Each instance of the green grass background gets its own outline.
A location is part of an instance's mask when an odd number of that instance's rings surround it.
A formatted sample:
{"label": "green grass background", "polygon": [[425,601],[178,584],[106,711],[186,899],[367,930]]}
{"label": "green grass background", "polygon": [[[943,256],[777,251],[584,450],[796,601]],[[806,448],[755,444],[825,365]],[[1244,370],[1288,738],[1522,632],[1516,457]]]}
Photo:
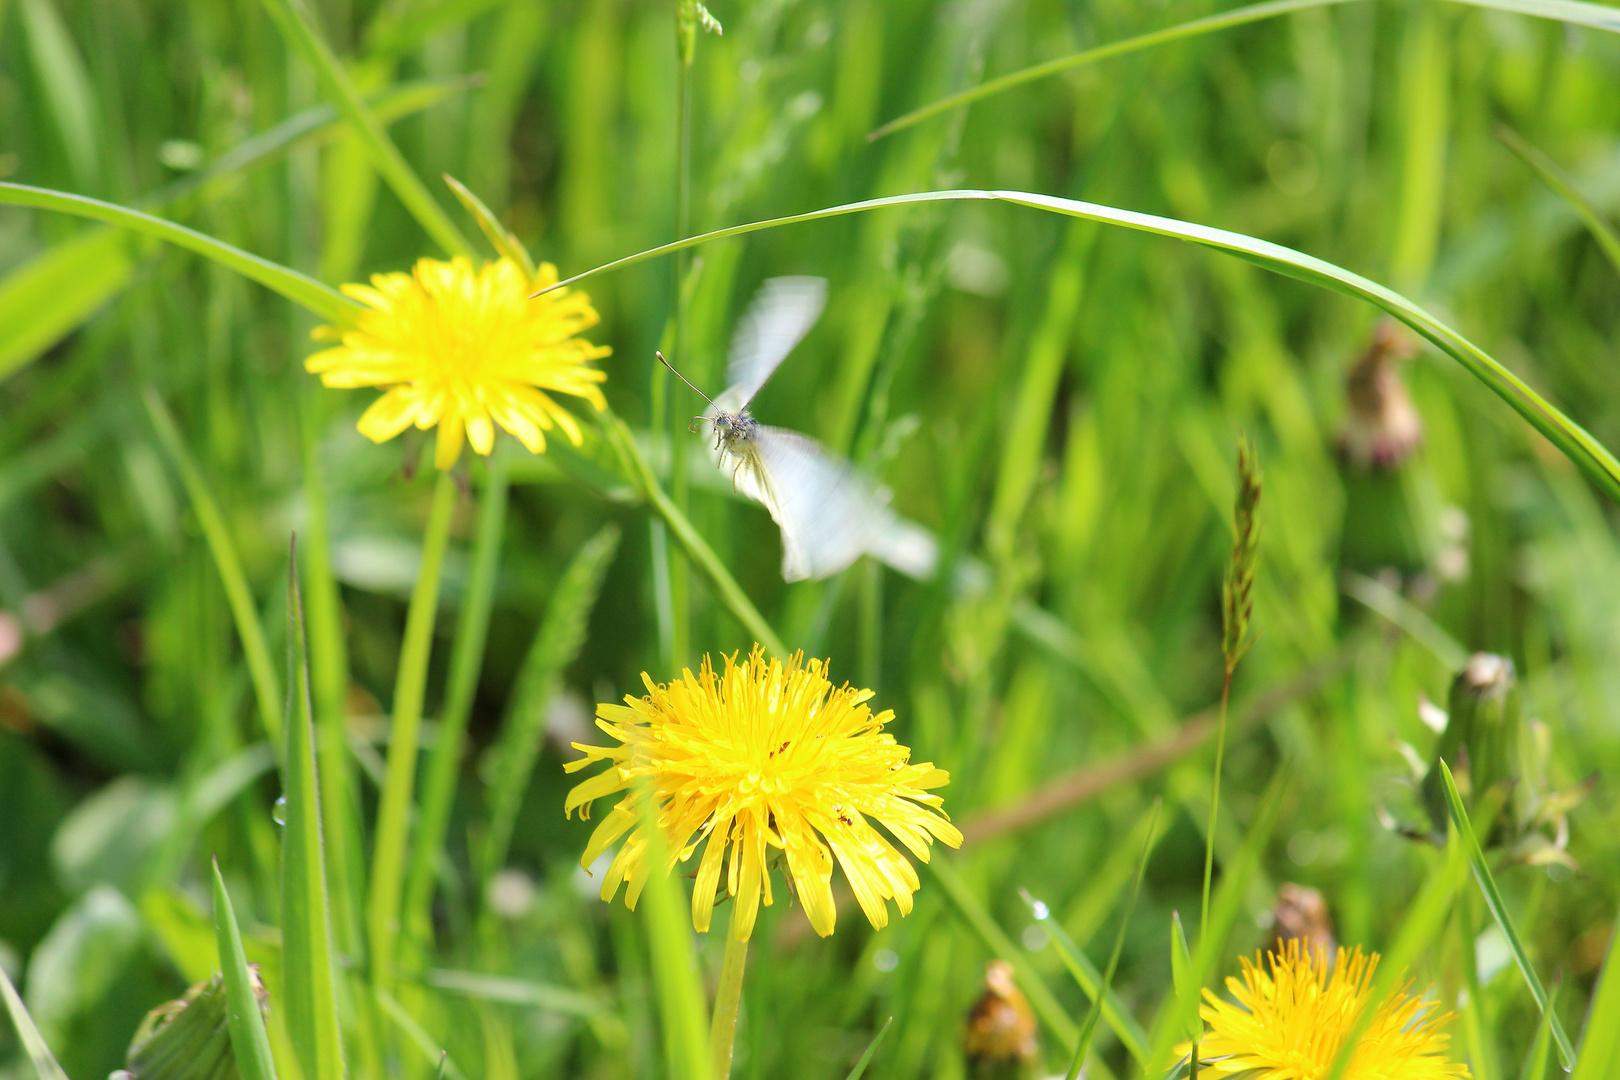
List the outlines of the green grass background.
{"label": "green grass background", "polygon": [[[1610,779],[1620,774],[1620,566],[1612,504],[1453,360],[1429,348],[1403,369],[1427,432],[1396,493],[1368,504],[1335,461],[1346,368],[1371,337],[1376,309],[1189,245],[994,203],[935,203],[794,226],[700,247],[678,363],[699,386],[719,387],[731,323],[765,276],[819,273],[832,282],[827,314],[757,400],[760,419],[811,433],[884,477],[900,510],[989,571],[982,591],[911,581],[862,562],[833,582],[783,585],[775,526],[708,473],[684,425],[701,404],[657,375],[651,351],[674,340],[674,258],[590,280],[611,404],[673,470],[664,483],[787,645],[832,658],[834,677],[874,688],[901,741],[953,773],[944,802],[956,820],[1019,804],[1044,781],[1158,740],[1220,693],[1219,579],[1228,552],[1235,436],[1255,437],[1265,473],[1255,647],[1236,677],[1238,705],[1338,657],[1343,670],[1231,736],[1216,837],[1218,910],[1228,910],[1206,985],[1266,940],[1262,918],[1283,880],[1321,888],[1343,942],[1387,949],[1441,856],[1383,829],[1376,811],[1405,805],[1398,740],[1430,753],[1418,695],[1443,702],[1456,649],[1500,651],[1516,662],[1528,714],[1547,722],[1555,782],[1597,781],[1570,825],[1575,871],[1499,867],[1496,877],[1534,965],[1578,1041],[1615,918],[1620,861]],[[350,863],[328,836],[344,1037],[354,1075],[428,1076],[441,1045],[464,1077],[668,1076],[647,916],[602,904],[576,865],[590,826],[562,819],[566,737],[589,737],[588,706],[752,640],[702,576],[656,565],[667,539],[630,488],[587,452],[534,459],[503,439],[499,470],[511,480],[489,618],[433,907],[431,947],[380,1001],[350,959],[405,615],[434,481],[421,437],[373,447],[353,429],[371,393],[326,391],[301,369],[315,317],[214,262],[60,214],[0,209],[0,604],[28,633],[0,674],[0,958],[70,1077],[116,1069],[140,1016],[216,967],[207,858],[217,854],[247,943],[272,988],[272,1040],[283,1075],[296,1075],[282,1025],[278,781],[236,623],[194,503],[140,396],[156,389],[213,496],[260,613],[283,694],[289,533],[329,546],[343,650],[312,626],[318,714],[349,719]],[[1620,276],[1576,214],[1493,136],[1506,123],[1549,154],[1605,214],[1620,204],[1620,36],[1451,3],[1342,3],[1161,47],[1036,82],[869,144],[875,125],[985,77],[1219,11],[1212,3],[720,0],[724,36],[700,35],[690,81],[692,231],[885,195],[953,186],[1045,192],[1214,225],[1289,245],[1393,287],[1442,316],[1610,446],[1620,446]],[[0,3],[0,178],[143,208],[334,285],[444,254],[332,113],[251,165],[189,179],[255,137],[323,105],[319,81],[261,4],[247,0],[6,0]],[[846,899],[835,936],[820,942],[780,899],[756,930],[738,1038],[738,1077],[842,1077],[890,1015],[872,1076],[965,1076],[960,1033],[995,942],[1049,986],[1042,1056],[1055,1069],[1088,1000],[1018,890],[1027,890],[1099,965],[1113,939],[1153,798],[1167,807],[1114,986],[1123,1010],[1151,1032],[1171,989],[1170,912],[1196,921],[1213,757],[1207,745],[951,858],[966,904],[927,874],[913,915],[874,933]],[[439,174],[464,181],[532,251],[569,274],[675,237],[677,61],[672,4],[621,0],[324,0],[315,21],[391,134],[448,218],[490,252]],[[1451,1006],[1477,981],[1452,1046],[1486,1080],[1523,1075],[1539,1014],[1471,882],[1411,971]],[[1341,591],[1341,552],[1399,512],[1466,549],[1467,574],[1438,587],[1429,634],[1407,635]],[[425,699],[433,743],[492,469],[464,464]],[[507,866],[534,890],[497,913],[481,858],[502,776],[489,748],[544,723],[548,736],[517,803]],[[576,650],[525,660],[575,555],[609,523],[622,531]],[[1096,1067],[1139,1072],[1105,1022]],[[722,947],[698,939],[699,973],[713,982]]]}

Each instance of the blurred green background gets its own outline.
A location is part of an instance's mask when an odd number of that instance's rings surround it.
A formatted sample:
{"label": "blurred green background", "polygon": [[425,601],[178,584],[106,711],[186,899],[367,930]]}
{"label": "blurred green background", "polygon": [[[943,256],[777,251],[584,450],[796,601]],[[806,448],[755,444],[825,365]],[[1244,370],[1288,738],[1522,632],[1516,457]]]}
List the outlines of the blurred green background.
{"label": "blurred green background", "polygon": [[[1238,672],[1216,847],[1218,896],[1229,896],[1217,976],[1265,942],[1280,882],[1321,889],[1342,942],[1383,949],[1439,856],[1379,820],[1426,826],[1400,743],[1425,764],[1434,744],[1419,697],[1441,704],[1462,655],[1486,649],[1513,659],[1527,715],[1545,722],[1551,787],[1597,778],[1570,821],[1571,867],[1501,867],[1497,879],[1567,1027],[1578,1035],[1620,897],[1620,838],[1608,781],[1620,773],[1620,567],[1613,505],[1455,361],[1427,347],[1392,367],[1422,418],[1422,447],[1377,475],[1340,459],[1348,372],[1375,336],[1372,307],[1187,245],[1001,204],[939,202],[797,226],[700,247],[679,364],[700,387],[719,387],[731,324],[764,277],[815,273],[831,280],[828,311],[755,403],[760,419],[813,434],[884,478],[901,513],[936,532],[954,572],[920,583],[864,561],[831,582],[783,585],[776,526],[711,472],[684,425],[701,404],[657,376],[652,349],[674,340],[674,258],[590,280],[612,406],[675,471],[665,482],[773,627],[896,710],[896,737],[953,774],[944,805],[974,841],[953,861],[972,906],[926,877],[914,913],[874,933],[845,895],[836,935],[817,941],[781,894],[754,936],[735,1075],[839,1078],[890,1015],[871,1075],[964,1077],[963,1027],[992,948],[965,912],[987,912],[1072,1024],[1088,1004],[1021,888],[1101,966],[1157,795],[1167,808],[1115,985],[1123,1009],[1149,1030],[1170,986],[1169,912],[1197,912],[1213,749],[1196,739],[1143,759],[1221,692],[1219,580],[1229,551],[1235,437],[1253,436],[1265,471],[1255,648]],[[288,536],[325,525],[345,647],[319,672],[347,730],[355,824],[372,821],[399,648],[433,479],[421,436],[374,447],[353,429],[372,392],[325,391],[302,368],[313,316],[197,255],[58,214],[8,206],[0,217],[0,960],[74,1080],[117,1069],[140,1016],[214,968],[206,860],[217,854],[276,1007],[278,783],[228,599],[188,491],[140,398],[149,387],[166,401],[241,559],[283,689]],[[919,189],[966,187],[1046,192],[1215,225],[1295,247],[1398,289],[1446,319],[1611,446],[1620,446],[1620,276],[1575,212],[1496,138],[1504,124],[1544,151],[1604,213],[1620,204],[1620,36],[1448,2],[1330,4],[1073,70],[868,142],[877,124],[989,76],[1216,12],[1207,0],[716,0],[724,35],[700,34],[690,77],[692,231]],[[433,907],[433,945],[394,1004],[364,1002],[345,1013],[355,1074],[427,1075],[441,1045],[462,1077],[664,1076],[642,917],[600,902],[577,863],[590,827],[562,819],[568,739],[590,739],[590,706],[752,641],[700,576],[660,557],[668,540],[630,489],[584,450],[532,458],[503,436],[497,466],[511,482],[490,619]],[[387,186],[258,0],[0,0],[0,178],[138,206],[335,285],[443,253]],[[435,199],[490,254],[439,175],[464,181],[535,254],[567,275],[675,236],[678,80],[673,4],[651,0],[319,0],[316,22]],[[1478,988],[1453,1047],[1481,1078],[1520,1076],[1538,1012],[1473,892],[1412,972],[1455,1008],[1460,978]],[[569,562],[606,523],[623,530],[575,654],[548,684],[530,648]],[[491,467],[467,454],[426,694],[431,748]],[[502,867],[478,864],[501,772],[486,751],[525,727],[546,732]],[[1082,799],[986,834],[972,823],[1088,766]],[[1116,1076],[1138,1069],[1108,1023],[1097,1048]],[[1052,1069],[1069,1059],[1047,1014],[1041,1054]],[[333,903],[358,911],[359,825],[346,890]]]}

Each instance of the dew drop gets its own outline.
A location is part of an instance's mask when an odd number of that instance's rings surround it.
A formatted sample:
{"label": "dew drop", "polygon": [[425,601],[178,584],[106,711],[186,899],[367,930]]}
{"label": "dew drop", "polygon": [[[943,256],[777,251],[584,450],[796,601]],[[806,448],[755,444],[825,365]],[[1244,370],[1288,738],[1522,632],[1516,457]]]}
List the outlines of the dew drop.
{"label": "dew drop", "polygon": [[1044,901],[1036,900],[1031,905],[1033,917],[1038,921],[1043,921],[1050,917],[1050,910],[1048,906]]}
{"label": "dew drop", "polygon": [[287,803],[287,798],[283,795],[278,797],[273,806],[271,814],[273,821],[278,825],[286,825]]}

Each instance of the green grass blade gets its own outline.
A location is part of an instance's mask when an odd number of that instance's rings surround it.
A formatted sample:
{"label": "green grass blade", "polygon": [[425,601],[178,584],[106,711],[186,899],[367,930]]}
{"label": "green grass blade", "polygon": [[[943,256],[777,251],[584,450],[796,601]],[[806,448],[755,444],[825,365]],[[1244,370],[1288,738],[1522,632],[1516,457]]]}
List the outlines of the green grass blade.
{"label": "green grass blade", "polygon": [[1107,967],[1103,975],[1099,992],[1093,995],[1093,1003],[1082,1023],[1077,1046],[1065,1080],[1076,1080],[1092,1041],[1104,1004],[1112,993],[1112,983],[1124,945],[1131,918],[1135,910],[1147,864],[1157,837],[1158,818],[1162,807],[1162,799],[1154,798],[1152,816],[1134,880],[1130,899],[1123,911],[1120,925]]}
{"label": "green grass blade", "polygon": [[300,273],[173,222],[139,211],[88,197],[0,181],[0,204],[36,207],[103,221],[172,243],[209,258],[261,284],[329,321],[343,322],[360,307],[338,291]]}
{"label": "green grass blade", "polygon": [[448,969],[433,969],[426,973],[425,982],[436,989],[470,999],[537,1008],[557,1013],[585,1018],[602,1015],[611,1011],[607,1003],[596,997],[569,988],[540,983],[531,980]]}
{"label": "green grass blade", "polygon": [[889,1016],[885,1021],[883,1025],[871,1041],[846,1078],[846,1080],[860,1080],[876,1051],[891,1027],[893,1022],[893,1017]]}
{"label": "green grass blade", "polygon": [[1550,998],[1535,971],[1513,924],[1465,810],[1448,765],[1442,759],[1440,766],[1450,813],[1489,910],[1508,941],[1510,952],[1543,1015],[1548,1018],[1563,1067],[1567,1071],[1574,1067],[1575,1058],[1573,1047],[1558,1017],[1551,1010]]}
{"label": "green grass blade", "polygon": [[0,995],[4,996],[6,1006],[22,1044],[40,1080],[69,1080],[56,1060],[44,1038],[37,1028],[13,985],[4,970],[0,967]]}
{"label": "green grass blade", "polygon": [[1019,984],[1037,1015],[1067,1051],[1071,1052],[1078,1042],[1078,1027],[1059,1002],[1025,951],[1014,944],[971,890],[950,860],[941,853],[936,853],[925,866],[957,912],[981,940],[989,951],[1012,966]]}
{"label": "green grass blade", "polygon": [[405,924],[415,934],[428,915],[440,850],[443,845],[465,747],[466,731],[481,670],[504,534],[509,487],[505,456],[498,452],[490,458],[480,508],[470,576],[463,596],[451,649],[449,678],[437,739],[429,763],[406,891]]}
{"label": "green grass blade", "polygon": [[129,282],[134,268],[128,237],[117,230],[96,228],[51,247],[0,280],[0,381],[24,366],[69,334]]}
{"label": "green grass blade", "polygon": [[1198,1014],[1200,987],[1179,913],[1172,910],[1171,937],[1172,981],[1175,1003],[1173,1028],[1176,1038],[1196,1040],[1201,1033],[1201,1021]]}
{"label": "green grass blade", "polygon": [[462,205],[473,217],[486,237],[501,255],[509,259],[523,271],[527,280],[534,280],[536,268],[525,246],[507,229],[487,206],[469,189],[459,181],[447,174],[443,178]]}
{"label": "green grass blade", "polygon": [[1620,925],[1611,934],[1609,949],[1590,1004],[1575,1069],[1571,1080],[1600,1080],[1620,1074]]}
{"label": "green grass blade", "polygon": [[473,256],[472,247],[429,192],[375,118],[366,107],[344,67],[312,25],[299,0],[264,0],[264,5],[291,50],[302,58],[314,72],[324,95],[356,132],[377,170],[425,231],[446,251],[453,255]]}
{"label": "green grass blade", "polygon": [[343,1080],[344,1066],[338,1013],[329,898],[324,855],[321,799],[317,767],[315,726],[304,618],[295,558],[289,564],[288,646],[291,664],[286,751],[282,767],[285,810],[282,851],[282,970],[287,1025],[305,1080]]}
{"label": "green grass blade", "polygon": [[1087,202],[1025,192],[971,189],[923,192],[861,201],[796,215],[758,221],[685,238],[619,259],[559,282],[555,289],[598,274],[719,239],[876,209],[943,201],[984,200],[1003,202],[1183,240],[1241,258],[1269,270],[1369,302],[1395,317],[1458,361],[1566,455],[1613,500],[1620,504],[1620,462],[1583,428],[1544,399],[1487,353],[1414,302],[1386,287],[1329,262],[1271,242],[1222,229]]}
{"label": "green grass blade", "polygon": [[[1558,987],[1556,983],[1552,991],[1553,1007],[1543,1014],[1521,1075],[1521,1080],[1545,1080],[1552,1047],[1550,1017],[1555,1015]],[[1587,1080],[1587,1076],[1600,1077],[1613,1074],[1613,1070],[1583,1072],[1582,1064],[1586,1059],[1584,1043],[1578,1060],[1573,1080]]]}
{"label": "green grass blade", "polygon": [[1100,995],[1102,1003],[1101,1015],[1127,1052],[1139,1066],[1146,1068],[1149,1061],[1149,1037],[1113,991],[1104,988],[1102,975],[1059,920],[1053,917],[1048,907],[1036,908],[1037,901],[1026,895],[1034,916],[1047,931],[1054,948],[1075,981],[1095,1005]]}
{"label": "green grass blade", "polygon": [[619,528],[609,524],[584,544],[569,563],[547,603],[546,612],[518,676],[507,715],[492,752],[494,772],[487,794],[490,818],[480,869],[485,881],[504,865],[520,805],[543,741],[546,710],[567,667],[575,660],[585,639],[589,617],[620,540]]}
{"label": "green grass blade", "polygon": [[1352,572],[1346,572],[1342,585],[1344,593],[1391,623],[1429,651],[1447,671],[1460,671],[1468,661],[1469,652],[1421,609],[1405,597],[1379,580]]}
{"label": "green grass blade", "polygon": [[83,59],[55,5],[47,0],[23,0],[20,13],[32,67],[41,85],[42,96],[51,115],[77,183],[86,187],[96,187],[101,176],[100,146],[102,142],[93,85]]}
{"label": "green grass blade", "polygon": [[222,513],[197,464],[187,448],[175,422],[157,391],[149,386],[143,390],[143,400],[159,442],[181,479],[203,532],[226,594],[250,675],[265,731],[273,747],[282,747],[282,705],[262,625],[234,543]]}
{"label": "green grass blade", "polygon": [[443,1075],[453,1080],[468,1080],[455,1063],[449,1059],[448,1054],[397,999],[385,992],[377,992],[377,1000],[382,1010],[429,1062],[435,1062]]}
{"label": "green grass blade", "polygon": [[1550,158],[1510,128],[1499,126],[1496,133],[1499,140],[1525,162],[1550,188],[1571,205],[1586,225],[1615,269],[1620,273],[1620,233],[1575,185],[1572,179]]}
{"label": "green grass blade", "polygon": [[709,1028],[706,997],[696,965],[689,911],[690,905],[677,877],[668,869],[670,858],[662,831],[658,828],[656,800],[650,789],[643,787],[636,792],[642,811],[641,829],[648,840],[645,858],[649,876],[638,903],[644,905],[654,987],[663,1031],[667,1075],[673,1080],[725,1080],[709,1077]]}
{"label": "green grass blade", "polygon": [[237,1066],[243,1080],[277,1080],[267,1030],[248,967],[235,914],[216,859],[213,863],[213,893],[219,956],[225,980],[230,1038]]}

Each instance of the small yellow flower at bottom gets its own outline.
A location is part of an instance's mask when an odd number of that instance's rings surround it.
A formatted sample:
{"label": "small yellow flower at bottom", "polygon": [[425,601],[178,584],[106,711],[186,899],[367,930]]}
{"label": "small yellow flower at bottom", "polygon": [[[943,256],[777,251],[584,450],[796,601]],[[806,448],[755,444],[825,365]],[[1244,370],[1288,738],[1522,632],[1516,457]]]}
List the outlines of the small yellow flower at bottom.
{"label": "small yellow flower at bottom", "polygon": [[531,282],[513,261],[503,258],[475,270],[469,258],[457,257],[447,262],[424,258],[410,272],[373,275],[370,285],[344,284],[343,292],[365,305],[350,327],[319,327],[314,336],[342,343],[307,357],[305,368],[336,389],[372,386],[387,389],[359,420],[359,431],[377,443],[388,441],[409,427],[438,428],[435,461],[441,471],[458,461],[464,439],[485,456],[493,449],[496,423],[537,454],[545,450],[544,432],[558,426],[574,445],[582,443],[578,422],[545,391],[583,397],[599,411],[607,406],[598,386],[606,375],[586,364],[612,351],[574,336],[599,322],[586,294],[564,289],[530,299],[530,294],[557,282],[556,267],[544,263]]}
{"label": "small yellow flower at bottom", "polygon": [[1200,1066],[1222,1074],[1244,1073],[1254,1080],[1322,1080],[1329,1074],[1341,1046],[1367,1007],[1376,1009],[1351,1058],[1342,1080],[1463,1080],[1469,1076],[1467,1068],[1446,1058],[1449,1037],[1439,1030],[1451,1017],[1433,1012],[1431,1004],[1412,994],[1410,980],[1379,1003],[1371,1001],[1372,981],[1380,956],[1339,948],[1330,970],[1325,948],[1309,949],[1293,938],[1268,955],[1269,975],[1247,957],[1241,958],[1242,980],[1227,978],[1227,987],[1236,1003],[1223,1001],[1208,989],[1199,1013],[1210,1029],[1200,1044]]}
{"label": "small yellow flower at bottom", "polygon": [[875,928],[887,925],[889,898],[907,915],[919,883],[914,867],[869,821],[877,821],[919,860],[928,861],[933,839],[958,847],[962,838],[928,790],[946,785],[950,776],[930,763],[910,764],[910,751],[881,730],[894,713],[873,714],[866,704],[873,692],[830,683],[826,663],[796,654],[786,662],[767,660],[757,645],[746,662],[729,656],[718,675],[706,656],[696,676],[688,669],[666,686],[643,674],[647,696],[597,706],[598,726],[621,745],[609,748],[573,743],[588,756],[565,766],[571,773],[603,760],[613,767],[577,785],[566,799],[565,814],[579,808],[585,818],[594,799],[625,790],[629,791],[595,830],[581,861],[585,867],[633,828],[606,872],[600,895],[609,902],[626,882],[626,904],[633,909],[649,874],[639,792],[651,792],[670,858],[665,873],[707,841],[696,875],[692,904],[693,927],[707,932],[725,861],[725,890],[737,905],[731,928],[735,940],[748,940],[762,902],[771,905],[770,855],[784,855],[789,880],[815,931],[824,937],[834,931],[836,911],[831,889],[833,859],[842,867],[863,910]]}

